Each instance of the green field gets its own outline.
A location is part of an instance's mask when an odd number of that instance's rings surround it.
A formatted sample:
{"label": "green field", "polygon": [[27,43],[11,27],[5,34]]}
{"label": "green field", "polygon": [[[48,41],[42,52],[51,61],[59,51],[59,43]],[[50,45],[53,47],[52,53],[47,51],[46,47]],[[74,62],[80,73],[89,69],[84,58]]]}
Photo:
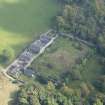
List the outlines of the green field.
{"label": "green field", "polygon": [[[56,16],[60,9],[60,5],[57,4],[56,0],[0,0],[0,54],[1,54],[3,50],[7,50],[12,53],[11,61],[21,52],[24,47],[33,40],[34,40],[33,38],[37,37],[39,34],[40,33],[47,31],[50,27],[52,23],[54,17]],[[8,63],[10,63],[9,61]]]}

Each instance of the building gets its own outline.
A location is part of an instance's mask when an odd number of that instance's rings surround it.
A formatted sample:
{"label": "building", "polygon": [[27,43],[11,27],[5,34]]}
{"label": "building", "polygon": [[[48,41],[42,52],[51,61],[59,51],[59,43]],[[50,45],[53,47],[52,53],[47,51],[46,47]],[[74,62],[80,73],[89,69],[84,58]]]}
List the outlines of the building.
{"label": "building", "polygon": [[35,72],[31,69],[27,68],[28,69],[24,69],[24,73],[23,71],[24,75],[31,77],[34,77],[35,76]]}
{"label": "building", "polygon": [[45,44],[47,44],[51,39],[51,37],[46,35],[42,35],[40,38],[40,41]]}
{"label": "building", "polygon": [[29,49],[31,52],[36,54],[40,52],[40,48],[39,45],[33,44],[29,47]]}
{"label": "building", "polygon": [[7,75],[8,74],[13,77],[16,78],[18,78],[22,72],[18,69],[20,68],[16,68],[12,70],[10,69],[7,71]]}

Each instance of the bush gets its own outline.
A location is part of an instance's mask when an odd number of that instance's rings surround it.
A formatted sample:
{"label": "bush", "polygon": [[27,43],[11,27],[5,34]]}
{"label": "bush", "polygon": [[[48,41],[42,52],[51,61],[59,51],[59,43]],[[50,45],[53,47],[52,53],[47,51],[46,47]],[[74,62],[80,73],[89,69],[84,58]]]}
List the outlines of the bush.
{"label": "bush", "polygon": [[96,80],[95,80],[93,84],[94,84],[94,85],[99,91],[104,92],[105,92],[105,75],[100,77]]}
{"label": "bush", "polygon": [[69,83],[74,80],[81,80],[81,75],[79,71],[77,70],[70,70],[72,71],[68,71],[64,73],[61,75],[61,80],[62,78],[64,82],[68,84]]}
{"label": "bush", "polygon": [[0,63],[3,64],[8,64],[11,60],[12,59],[14,58],[14,53],[12,49],[10,48],[6,49],[3,49],[0,54]]}

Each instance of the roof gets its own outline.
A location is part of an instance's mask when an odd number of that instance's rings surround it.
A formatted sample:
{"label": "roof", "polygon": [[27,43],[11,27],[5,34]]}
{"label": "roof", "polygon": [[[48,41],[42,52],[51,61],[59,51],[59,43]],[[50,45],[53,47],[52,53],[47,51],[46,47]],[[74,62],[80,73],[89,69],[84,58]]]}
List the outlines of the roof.
{"label": "roof", "polygon": [[31,45],[29,49],[30,49],[32,53],[39,53],[40,51],[40,47],[39,47],[35,45]]}
{"label": "roof", "polygon": [[46,35],[42,35],[40,38],[40,40],[41,42],[46,44],[47,43],[51,40],[51,37],[50,37]]}
{"label": "roof", "polygon": [[30,77],[34,76],[34,71],[31,69],[25,69],[24,72],[24,74]]}

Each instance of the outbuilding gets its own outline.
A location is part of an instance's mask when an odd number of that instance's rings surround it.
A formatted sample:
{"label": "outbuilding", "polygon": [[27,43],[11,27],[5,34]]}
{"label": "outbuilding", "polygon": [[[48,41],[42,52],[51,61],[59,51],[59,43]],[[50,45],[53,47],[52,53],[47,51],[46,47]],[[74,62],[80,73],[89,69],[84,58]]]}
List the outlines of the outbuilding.
{"label": "outbuilding", "polygon": [[34,77],[35,75],[35,73],[32,69],[28,68],[23,70],[25,71],[24,72],[23,71],[24,75],[31,77]]}

